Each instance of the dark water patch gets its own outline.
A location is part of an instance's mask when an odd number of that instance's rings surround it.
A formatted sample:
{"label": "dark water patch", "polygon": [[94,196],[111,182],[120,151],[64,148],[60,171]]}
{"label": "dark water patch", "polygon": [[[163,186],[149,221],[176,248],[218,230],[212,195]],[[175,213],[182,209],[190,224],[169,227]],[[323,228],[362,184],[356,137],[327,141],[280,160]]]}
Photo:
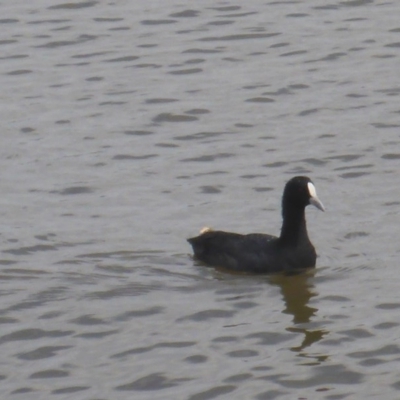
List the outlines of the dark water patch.
{"label": "dark water patch", "polygon": [[215,138],[215,137],[227,134],[230,132],[199,132],[197,133],[188,135],[178,136],[174,137],[174,140],[180,140],[184,141],[191,140],[198,140]]}
{"label": "dark water patch", "polygon": [[7,73],[7,75],[13,76],[16,75],[23,75],[28,74],[34,72],[31,70],[26,69],[22,69],[20,70],[15,70]]}
{"label": "dark water patch", "polygon": [[44,346],[31,351],[17,354],[16,356],[18,359],[31,361],[34,360],[38,360],[52,357],[57,356],[59,351],[68,349],[72,347],[73,346]]}
{"label": "dark water patch", "polygon": [[234,358],[247,358],[257,356],[259,355],[259,352],[257,351],[245,349],[241,350],[235,350],[227,353],[227,356]]}
{"label": "dark water patch", "polygon": [[290,45],[290,43],[286,42],[280,42],[282,43],[277,43],[270,46],[270,48],[276,48],[285,47]]}
{"label": "dark water patch", "polygon": [[208,185],[206,186],[202,186],[200,187],[201,193],[208,194],[216,194],[221,193],[221,189],[219,187],[215,186],[212,186]]}
{"label": "dark water patch", "polygon": [[125,57],[120,57],[107,60],[103,61],[106,62],[123,62],[134,61],[140,58],[141,57],[135,56],[123,56]]}
{"label": "dark water patch", "polygon": [[169,143],[156,143],[155,145],[156,147],[167,148],[177,148],[181,146],[175,144]]}
{"label": "dark water patch", "polygon": [[8,260],[0,259],[0,265],[6,265],[4,266],[16,264],[18,262],[13,260]]}
{"label": "dark water patch", "polygon": [[252,374],[248,373],[241,373],[243,374],[238,374],[230,376],[224,379],[223,382],[230,383],[237,383],[245,381],[252,378],[253,376]]}
{"label": "dark water patch", "polygon": [[329,295],[319,298],[322,300],[335,301],[342,302],[346,302],[351,301],[351,299],[347,297],[338,295]]}
{"label": "dark water patch", "polygon": [[388,310],[399,309],[400,307],[400,303],[383,303],[376,305],[375,308],[380,309]]}
{"label": "dark water patch", "polygon": [[211,54],[220,53],[223,51],[219,49],[207,49],[195,48],[191,48],[193,49],[189,49],[182,52],[183,54],[186,53],[203,54]]}
{"label": "dark water patch", "polygon": [[112,157],[113,160],[133,160],[135,161],[140,160],[144,160],[156,157],[158,157],[158,154],[154,154],[142,155],[138,156],[125,154],[120,154]]}
{"label": "dark water patch", "polygon": [[0,24],[18,23],[20,21],[17,19],[7,18],[9,19],[0,19]]}
{"label": "dark water patch", "polygon": [[274,163],[270,163],[262,165],[264,167],[271,168],[275,168],[282,167],[288,165],[288,163],[286,162],[272,162]]}
{"label": "dark water patch", "polygon": [[341,52],[335,52],[337,53],[333,53],[329,54],[326,56],[319,59],[311,60],[306,61],[306,63],[318,62],[323,61],[335,61],[341,58],[342,57],[347,55],[347,53]]}
{"label": "dark water patch", "polygon": [[[378,58],[392,58],[397,57],[393,54],[376,54],[371,57]],[[377,102],[376,104],[378,104]]]}
{"label": "dark water patch", "polygon": [[179,100],[171,98],[151,98],[153,99],[148,99],[144,102],[147,104],[161,104],[175,102],[179,101]]}
{"label": "dark water patch", "polygon": [[381,359],[377,358],[369,358],[364,360],[363,360],[359,362],[359,365],[369,367],[374,367],[378,365],[386,363],[386,360]]}
{"label": "dark water patch", "polygon": [[207,362],[208,359],[209,358],[203,355],[194,355],[186,357],[183,361],[193,364],[200,364],[206,362]]}
{"label": "dark water patch", "polygon": [[88,386],[71,386],[69,387],[68,387],[52,390],[51,394],[67,394],[74,393],[90,389],[90,387]]}
{"label": "dark water patch", "polygon": [[218,159],[222,159],[227,158],[234,156],[233,154],[227,153],[218,153],[220,154],[211,155],[207,155],[198,157],[183,159],[179,161],[184,162],[210,162],[214,161]]}
{"label": "dark water patch", "polygon": [[[122,27],[117,27],[109,28],[110,31],[124,31],[131,30],[131,27],[129,26],[120,26]],[[139,45],[136,47],[144,47],[147,45]],[[154,46],[156,46],[155,44]]]}
{"label": "dark water patch", "polygon": [[346,95],[346,97],[355,98],[359,98],[368,97],[368,95],[366,95],[355,93],[350,93]]}
{"label": "dark water patch", "polygon": [[[102,51],[101,52],[97,52],[82,54],[75,55],[71,56],[71,58],[76,59],[83,59],[95,57],[100,56],[102,56],[110,53],[111,52]],[[99,78],[102,79],[104,78]]]}
{"label": "dark water patch", "polygon": [[207,24],[207,25],[214,26],[229,25],[234,23],[234,21],[222,20],[218,20],[216,21],[212,21],[208,23]]}
{"label": "dark water patch", "polygon": [[69,195],[84,194],[93,193],[93,188],[85,186],[72,186],[74,187],[69,187],[64,189],[60,191],[53,191],[50,193],[57,193],[63,195]]}
{"label": "dark water patch", "polygon": [[157,116],[153,118],[153,122],[159,123],[166,122],[175,122],[173,123],[180,122],[188,122],[197,121],[198,119],[197,117],[186,115],[167,113],[162,113],[157,115]]}
{"label": "dark water patch", "polygon": [[348,172],[350,173],[346,173],[339,175],[341,178],[348,179],[357,178],[365,175],[369,175],[372,173],[370,172]]}
{"label": "dark water patch", "polygon": [[22,54],[16,54],[18,55],[13,55],[1,57],[0,56],[0,60],[18,59],[28,58],[29,56],[30,55]]}
{"label": "dark water patch", "polygon": [[183,317],[177,319],[176,322],[189,321],[201,322],[210,321],[214,319],[227,318],[229,318],[236,314],[236,311],[226,310],[211,309],[209,310],[202,311]]}
{"label": "dark water patch", "polygon": [[248,301],[241,301],[233,304],[233,307],[237,309],[248,309],[253,308],[259,306],[259,304],[254,302]]}
{"label": "dark water patch", "polygon": [[101,339],[108,336],[120,333],[120,331],[118,330],[107,330],[109,331],[94,332],[84,333],[78,334],[74,336],[75,338],[94,339]]}
{"label": "dark water patch", "polygon": [[307,116],[307,115],[316,113],[321,110],[317,108],[313,108],[315,109],[309,109],[302,111],[299,113],[297,114],[300,116]]}
{"label": "dark water patch", "polygon": [[241,123],[237,123],[233,125],[238,128],[251,128],[255,126],[252,124]]}
{"label": "dark water patch", "polygon": [[94,18],[92,19],[96,22],[117,22],[125,20],[123,19],[125,18],[115,17],[117,18],[103,17],[97,17],[99,18]]}
{"label": "dark water patch", "polygon": [[212,339],[212,342],[220,343],[224,343],[235,342],[239,340],[238,337],[234,336],[223,336],[219,337]]}
{"label": "dark water patch", "polygon": [[222,36],[209,37],[205,37],[197,40],[205,42],[214,41],[226,41],[247,40],[261,39],[273,37],[282,34],[280,33],[252,33],[250,34],[238,34]]}
{"label": "dark water patch", "polygon": [[140,310],[134,310],[125,312],[121,314],[115,316],[113,319],[117,321],[126,321],[130,320],[134,318],[141,318],[154,315],[163,313],[165,310],[165,308],[160,306],[154,306],[152,307]]}
{"label": "dark water patch", "polygon": [[207,62],[205,61],[207,60],[198,58],[196,59],[191,59],[186,61],[185,64],[197,64]]}
{"label": "dark water patch", "polygon": [[245,12],[241,13],[235,13],[231,14],[221,15],[222,18],[235,18],[246,17],[252,15],[258,14],[258,12]]}
{"label": "dark water patch", "polygon": [[347,239],[352,239],[361,237],[365,237],[369,236],[369,233],[362,231],[354,231],[356,232],[351,232],[345,235],[344,238]]}
{"label": "dark water patch", "polygon": [[18,323],[19,321],[18,319],[10,317],[0,317],[0,325],[3,324]]}
{"label": "dark water patch", "polygon": [[101,102],[100,101],[99,106],[107,106],[111,105],[111,106],[115,105],[119,106],[120,105],[127,104],[127,102],[121,101],[107,101],[105,102]]}
{"label": "dark water patch", "polygon": [[154,134],[154,132],[145,130],[127,130],[123,132],[125,133],[124,134],[130,135],[141,136],[145,136],[149,135]]}
{"label": "dark water patch", "polygon": [[240,10],[243,7],[239,6],[220,6],[216,7],[210,7],[210,9],[223,12],[234,11]]}
{"label": "dark water patch", "polygon": [[400,124],[395,124],[379,123],[372,123],[371,125],[375,127],[375,128],[382,129],[392,128],[396,128],[400,127]]}
{"label": "dark water patch", "polygon": [[135,68],[151,68],[155,69],[156,68],[161,68],[162,66],[162,65],[151,63],[142,63],[144,64],[139,64],[135,65]]}
{"label": "dark water patch", "polygon": [[[3,253],[11,254],[19,256],[20,255],[28,255],[32,253],[40,252],[45,251],[54,251],[58,249],[58,247],[54,245],[46,245],[42,244],[40,245],[39,245],[23,247],[17,249],[13,249],[3,250]],[[43,271],[36,271],[44,274],[44,273],[47,273]],[[30,273],[35,272],[35,271],[30,271]],[[14,270],[15,273],[18,270]]]}
{"label": "dark water patch", "polygon": [[42,306],[45,301],[34,301],[28,300],[30,301],[24,301],[13,305],[8,308],[8,311],[11,311],[24,310],[36,308]]}
{"label": "dark water patch", "polygon": [[176,13],[170,14],[169,17],[174,18],[191,18],[196,17],[198,16],[200,12],[196,10],[189,9]]}
{"label": "dark water patch", "polygon": [[154,373],[138,379],[128,384],[122,385],[115,387],[116,390],[121,391],[152,391],[165,389],[173,387],[178,385],[182,382],[189,380],[188,378],[171,379],[166,377],[163,373]]}
{"label": "dark water patch", "polygon": [[13,332],[14,333],[7,334],[1,337],[0,338],[0,344],[9,342],[18,341],[28,340],[28,341],[45,338],[55,338],[69,336],[75,333],[74,331],[66,331],[60,330],[46,331],[41,329],[37,329],[31,328],[33,329],[25,329]]}
{"label": "dark water patch", "polygon": [[391,160],[396,160],[400,159],[400,153],[387,153],[381,156],[382,159]]}
{"label": "dark water patch", "polygon": [[400,350],[399,346],[392,344],[394,345],[388,345],[384,346],[379,349],[368,351],[360,351],[348,353],[347,356],[351,357],[352,358],[362,358],[362,359],[374,357],[387,356],[396,356],[400,354]]}
{"label": "dark water patch", "polygon": [[[395,206],[400,205],[400,202],[398,201],[395,201],[391,202],[386,202],[382,204],[385,206]],[[1,260],[0,263],[1,265]]]}
{"label": "dark water patch", "polygon": [[373,328],[377,329],[381,329],[383,330],[395,328],[399,326],[400,324],[395,322],[384,322],[373,326]]}
{"label": "dark water patch", "polygon": [[0,40],[0,45],[5,45],[15,43],[19,42],[16,40]]}
{"label": "dark water patch", "polygon": [[343,1],[339,3],[341,5],[339,6],[352,7],[356,7],[371,4],[375,1],[373,0],[351,0],[347,1]]}
{"label": "dark water patch", "polygon": [[369,332],[368,330],[359,328],[354,328],[356,329],[351,329],[342,331],[338,331],[337,333],[342,334],[351,338],[356,339],[360,339],[373,337],[374,335]]}
{"label": "dark water patch", "polygon": [[376,166],[373,164],[363,164],[361,165],[357,165],[349,166],[334,168],[335,171],[341,171],[354,169],[367,168],[371,168]]}
{"label": "dark water patch", "polygon": [[291,14],[287,14],[286,17],[291,18],[298,18],[305,17],[309,16],[309,14],[303,13],[293,13]]}
{"label": "dark water patch", "polygon": [[26,22],[26,23],[34,25],[37,25],[46,23],[57,24],[62,23],[66,23],[72,21],[69,19],[48,19],[44,20],[32,21]]}
{"label": "dark water patch", "polygon": [[48,7],[49,10],[54,10],[65,9],[69,10],[70,9],[78,9],[92,7],[99,3],[97,2],[99,1],[87,1],[87,2],[67,3],[65,3]]}
{"label": "dark water patch", "polygon": [[191,68],[189,69],[185,69],[177,70],[169,72],[169,74],[176,75],[185,75],[199,73],[203,71],[203,69],[199,68]]}
{"label": "dark water patch", "polygon": [[256,98],[251,98],[246,100],[246,102],[261,103],[270,103],[276,101],[272,99],[267,97],[254,97]]}
{"label": "dark water patch", "polygon": [[68,371],[53,369],[49,369],[51,370],[45,370],[37,372],[34,373],[29,376],[30,379],[39,379],[58,378],[67,377],[70,375]]}
{"label": "dark water patch", "polygon": [[196,109],[191,109],[187,111],[185,111],[185,114],[196,115],[201,115],[211,113],[211,111],[207,109],[199,108],[194,108]]}
{"label": "dark water patch", "polygon": [[134,354],[139,354],[148,352],[161,348],[166,348],[175,349],[191,347],[197,344],[198,343],[191,341],[187,341],[189,342],[162,342],[151,346],[134,348],[123,352],[112,355],[111,358],[121,358]]}
{"label": "dark water patch", "polygon": [[176,23],[178,22],[177,20],[169,19],[161,19],[159,20],[143,20],[140,22],[144,25],[163,25]]}
{"label": "dark water patch", "polygon": [[283,397],[281,396],[286,396],[289,394],[286,392],[275,390],[268,390],[268,391],[261,393],[255,396],[255,399],[258,400],[273,400]]}
{"label": "dark water patch", "polygon": [[400,42],[393,42],[395,43],[386,44],[385,47],[396,48],[400,48]]}
{"label": "dark water patch", "polygon": [[188,400],[210,400],[220,396],[223,395],[230,393],[236,389],[237,387],[233,385],[225,385],[223,386],[218,386],[202,392],[192,395],[188,397]]}
{"label": "dark water patch", "polygon": [[293,51],[285,53],[283,53],[279,56],[282,57],[286,57],[290,56],[301,55],[309,52],[305,50],[299,50],[297,51]]}
{"label": "dark water patch", "polygon": [[52,49],[67,46],[75,45],[83,43],[97,39],[97,36],[91,35],[80,35],[76,40],[64,41],[57,41],[49,42],[45,44],[36,46],[38,48],[45,48]]}

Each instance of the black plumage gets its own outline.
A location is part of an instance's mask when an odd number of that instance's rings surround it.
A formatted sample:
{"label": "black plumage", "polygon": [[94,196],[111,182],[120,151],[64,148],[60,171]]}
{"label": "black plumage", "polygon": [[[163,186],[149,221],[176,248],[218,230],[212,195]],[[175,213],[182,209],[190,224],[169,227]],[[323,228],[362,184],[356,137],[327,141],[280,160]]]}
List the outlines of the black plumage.
{"label": "black plumage", "polygon": [[324,208],[316,193],[315,187],[309,177],[297,176],[288,181],[285,187],[282,199],[282,213],[283,221],[280,236],[276,237],[271,235],[256,233],[242,235],[242,234],[206,229],[199,236],[187,239],[193,248],[194,254],[197,259],[211,266],[253,273],[267,273],[297,270],[316,266],[316,251],[309,239],[306,226],[305,213],[305,206],[312,204],[324,212]]}

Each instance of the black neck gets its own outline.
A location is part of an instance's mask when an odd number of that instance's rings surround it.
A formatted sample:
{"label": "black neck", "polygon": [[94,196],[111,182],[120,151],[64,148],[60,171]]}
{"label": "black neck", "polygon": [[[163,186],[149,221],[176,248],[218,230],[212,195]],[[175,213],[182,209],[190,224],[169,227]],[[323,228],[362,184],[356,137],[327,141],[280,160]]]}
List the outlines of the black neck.
{"label": "black neck", "polygon": [[283,210],[283,221],[282,225],[281,234],[279,240],[283,243],[291,245],[297,245],[300,243],[305,241],[308,242],[309,240],[307,232],[305,216],[305,211],[304,207],[294,208],[291,207]]}

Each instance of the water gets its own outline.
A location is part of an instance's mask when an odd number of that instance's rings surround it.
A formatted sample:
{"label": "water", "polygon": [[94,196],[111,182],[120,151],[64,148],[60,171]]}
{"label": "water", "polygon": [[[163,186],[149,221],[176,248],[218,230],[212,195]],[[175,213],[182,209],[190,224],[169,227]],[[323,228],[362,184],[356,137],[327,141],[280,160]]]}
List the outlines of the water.
{"label": "water", "polygon": [[[0,67],[2,136],[1,157],[1,337],[1,399],[242,399],[310,399],[399,398],[400,327],[398,321],[398,201],[399,136],[400,118],[398,77],[400,30],[398,2],[354,1],[233,2],[123,1],[113,2],[83,1],[64,3],[45,0],[29,3],[19,0],[1,3]],[[328,212],[307,211],[309,234],[319,254],[317,270],[295,276],[254,276],[233,275],[202,267],[192,260],[186,239],[204,226],[240,232],[280,232],[280,199],[284,183],[295,174],[310,175]]]}

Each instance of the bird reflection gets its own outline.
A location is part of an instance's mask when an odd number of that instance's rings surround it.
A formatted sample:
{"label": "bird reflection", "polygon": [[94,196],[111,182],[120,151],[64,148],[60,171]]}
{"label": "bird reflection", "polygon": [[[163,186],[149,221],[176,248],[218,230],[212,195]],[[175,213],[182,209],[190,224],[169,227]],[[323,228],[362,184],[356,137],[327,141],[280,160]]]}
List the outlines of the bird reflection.
{"label": "bird reflection", "polygon": [[270,277],[270,283],[280,287],[285,304],[285,308],[282,312],[293,316],[293,326],[287,328],[288,332],[302,333],[304,336],[301,345],[291,348],[291,350],[297,352],[299,356],[316,359],[318,363],[325,360],[328,356],[312,356],[303,352],[303,350],[311,346],[323,338],[329,332],[321,329],[311,329],[309,324],[318,311],[318,309],[308,305],[311,298],[317,295],[314,287],[313,280],[315,274],[315,270],[309,271],[287,275],[275,275]]}

